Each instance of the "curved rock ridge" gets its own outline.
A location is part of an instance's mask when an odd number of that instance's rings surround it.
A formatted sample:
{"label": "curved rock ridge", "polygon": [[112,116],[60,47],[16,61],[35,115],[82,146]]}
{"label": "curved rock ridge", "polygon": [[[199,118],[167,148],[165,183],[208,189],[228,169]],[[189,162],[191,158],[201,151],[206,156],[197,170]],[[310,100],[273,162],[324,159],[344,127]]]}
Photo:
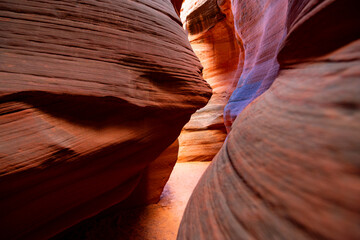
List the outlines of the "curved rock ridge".
{"label": "curved rock ridge", "polygon": [[224,119],[226,127],[229,131],[233,122],[245,107],[269,88],[277,75],[278,74],[279,66],[277,59],[277,54],[286,34],[286,16],[287,1],[253,1],[233,0],[233,13],[235,20],[235,30],[237,38],[242,47],[240,59],[244,59],[239,63],[237,76],[241,76],[237,80],[237,84],[224,110]]}
{"label": "curved rock ridge", "polygon": [[233,18],[231,10],[231,5],[229,0],[223,1],[199,1],[185,0],[182,7],[181,16],[184,27],[188,32],[191,45],[203,66],[203,76],[213,89],[213,94],[208,104],[194,114],[189,122],[184,128],[179,138],[180,144],[178,161],[207,161],[212,160],[221,147],[226,137],[226,131],[223,119],[223,111],[236,82],[238,72],[239,46],[235,38]]}
{"label": "curved rock ridge", "polygon": [[178,149],[176,140],[183,126],[189,119],[192,113],[206,104],[211,95],[211,89],[201,76],[201,64],[191,48],[184,30],[170,0],[136,1],[59,1],[49,0],[21,1],[0,0],[0,7],[0,153],[0,239],[45,239],[70,226],[109,207],[122,201],[132,194],[127,206],[157,201],[175,163]]}
{"label": "curved rock ridge", "polygon": [[[254,46],[252,54],[264,61],[253,61],[247,64],[247,54],[245,50],[244,74],[241,78],[255,76],[273,76],[279,67],[278,73],[270,88],[246,107],[235,119],[225,143],[200,180],[191,197],[184,214],[177,239],[360,239],[360,147],[360,31],[358,27],[360,23],[357,10],[358,2],[349,0],[327,1],[259,1],[241,0],[233,2],[234,16],[240,38],[249,39],[253,34],[276,29],[273,35],[274,41],[265,45]],[[234,113],[243,106],[243,102],[232,101],[230,107],[234,106]],[[235,92],[235,96],[241,97],[240,92]],[[253,88],[244,95],[253,93]],[[273,64],[273,68],[269,68],[269,61]],[[266,57],[274,54],[274,58]],[[246,68],[252,64],[253,68]]]}

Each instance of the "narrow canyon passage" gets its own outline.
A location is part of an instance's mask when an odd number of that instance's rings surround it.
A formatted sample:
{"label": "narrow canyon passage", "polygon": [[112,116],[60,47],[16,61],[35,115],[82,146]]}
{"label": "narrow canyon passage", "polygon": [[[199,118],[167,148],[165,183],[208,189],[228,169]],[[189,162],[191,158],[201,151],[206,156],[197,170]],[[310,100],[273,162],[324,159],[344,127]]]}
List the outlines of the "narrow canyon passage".
{"label": "narrow canyon passage", "polygon": [[168,240],[309,239],[350,240],[360,239],[360,29],[359,1],[354,0],[84,0],[0,0],[0,239],[123,239]]}
{"label": "narrow canyon passage", "polygon": [[160,239],[158,240],[176,239],[177,234],[182,216],[190,196],[201,175],[209,165],[209,162],[183,162],[176,164],[168,181],[165,186],[159,202],[157,203],[130,209],[125,209],[111,208],[99,215],[89,219],[55,236],[52,240],[71,239],[117,239],[121,240],[132,239]]}

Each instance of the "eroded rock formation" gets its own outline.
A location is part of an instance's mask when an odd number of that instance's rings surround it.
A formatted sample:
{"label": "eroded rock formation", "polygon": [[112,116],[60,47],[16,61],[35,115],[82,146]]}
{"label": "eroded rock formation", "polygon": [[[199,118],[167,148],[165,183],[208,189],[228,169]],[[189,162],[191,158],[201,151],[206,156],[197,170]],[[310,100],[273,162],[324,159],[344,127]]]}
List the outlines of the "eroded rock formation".
{"label": "eroded rock formation", "polygon": [[57,1],[49,0],[43,1],[1,0],[0,5],[1,26],[0,39],[0,135],[1,158],[0,185],[0,230],[2,239],[25,238],[39,239],[46,238],[125,199],[132,193],[130,204],[153,202],[157,200],[176,160],[177,141],[170,147],[193,112],[205,105],[211,95],[211,89],[201,77],[201,65],[191,48],[178,16],[170,1]]}
{"label": "eroded rock formation", "polygon": [[186,124],[179,138],[180,143],[179,154],[179,161],[197,161],[212,160],[221,147],[226,137],[226,131],[223,118],[223,111],[233,89],[233,87],[236,77],[238,66],[238,58],[241,57],[238,44],[235,37],[233,18],[231,10],[230,0],[222,1],[208,1],[203,0],[199,1],[187,0],[183,2],[181,16],[183,24],[189,35],[189,39],[192,47],[199,58],[203,66],[203,77],[209,83],[213,90],[213,94],[208,104],[203,108],[192,115],[190,122]]}
{"label": "eroded rock formation", "polygon": [[238,85],[225,110],[227,127],[231,130],[226,141],[195,189],[186,209],[179,231],[178,239],[360,239],[360,233],[360,136],[360,40],[358,2],[349,0],[325,1],[306,0],[302,1],[234,0],[232,5],[237,36],[244,47],[244,67]]}

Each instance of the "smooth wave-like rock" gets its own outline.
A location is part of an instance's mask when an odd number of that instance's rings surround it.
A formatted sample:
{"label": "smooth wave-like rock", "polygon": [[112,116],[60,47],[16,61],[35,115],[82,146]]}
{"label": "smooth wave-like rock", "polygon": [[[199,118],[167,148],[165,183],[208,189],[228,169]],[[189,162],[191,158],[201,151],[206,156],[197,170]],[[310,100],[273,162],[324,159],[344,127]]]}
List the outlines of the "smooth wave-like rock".
{"label": "smooth wave-like rock", "polygon": [[209,83],[213,90],[213,94],[208,104],[203,108],[193,114],[190,121],[185,126],[179,138],[179,161],[207,161],[212,160],[221,147],[226,137],[227,132],[224,125],[223,114],[224,108],[236,83],[238,71],[239,46],[235,37],[233,18],[231,10],[230,0],[222,1],[197,1],[187,0],[183,2],[181,14],[182,21],[185,28],[189,34],[189,40],[194,51],[199,58],[203,67],[203,77]]}
{"label": "smooth wave-like rock", "polygon": [[1,0],[0,5],[1,26],[0,39],[0,227],[0,238],[5,239],[23,238],[30,239],[46,238],[131,196],[128,205],[153,202],[157,200],[176,160],[178,146],[176,142],[170,147],[193,112],[206,104],[211,94],[211,89],[201,76],[201,64],[193,52],[171,1],[152,0],[128,1],[23,1]]}
{"label": "smooth wave-like rock", "polygon": [[[360,239],[360,233],[360,106],[360,33],[357,1],[346,0],[324,1],[307,0],[303,1],[262,1],[239,0],[232,2],[237,33],[244,43],[245,54],[243,74],[240,79],[240,90],[234,92],[227,109],[236,121],[228,121],[231,130],[223,146],[197,185],[188,204],[179,230],[178,239],[349,239]],[[273,82],[269,89],[249,104],[250,98],[265,83]]]}
{"label": "smooth wave-like rock", "polygon": [[238,69],[236,76],[241,76],[237,80],[237,84],[224,110],[224,121],[226,126],[229,131],[233,122],[241,111],[250,103],[268,89],[271,85],[278,73],[279,68],[279,64],[277,60],[277,55],[286,34],[286,17],[287,1],[249,1],[237,0],[233,2],[233,12],[236,36],[241,46]]}

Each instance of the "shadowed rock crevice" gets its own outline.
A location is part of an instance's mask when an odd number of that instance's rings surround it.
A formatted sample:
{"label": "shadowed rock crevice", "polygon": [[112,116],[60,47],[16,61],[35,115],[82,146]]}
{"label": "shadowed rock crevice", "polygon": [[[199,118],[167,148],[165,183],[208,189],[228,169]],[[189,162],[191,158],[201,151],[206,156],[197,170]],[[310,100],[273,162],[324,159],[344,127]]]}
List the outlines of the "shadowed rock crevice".
{"label": "shadowed rock crevice", "polygon": [[[0,97],[0,103],[13,102],[20,102],[31,105],[33,107],[45,113],[58,118],[63,119],[70,123],[97,129],[120,126],[124,124],[131,124],[135,122],[143,120],[145,116],[155,122],[165,122],[163,117],[167,117],[169,113],[173,116],[177,117],[188,113],[186,109],[181,112],[171,109],[157,108],[154,106],[139,106],[125,100],[111,96],[102,97],[52,93],[39,91],[29,91],[27,92],[20,92],[3,96]],[[164,78],[162,83],[167,84],[165,83],[173,80],[170,78]],[[186,117],[182,122],[187,122]],[[163,74],[164,76],[168,76],[167,74]],[[158,81],[157,79],[152,81]]]}

